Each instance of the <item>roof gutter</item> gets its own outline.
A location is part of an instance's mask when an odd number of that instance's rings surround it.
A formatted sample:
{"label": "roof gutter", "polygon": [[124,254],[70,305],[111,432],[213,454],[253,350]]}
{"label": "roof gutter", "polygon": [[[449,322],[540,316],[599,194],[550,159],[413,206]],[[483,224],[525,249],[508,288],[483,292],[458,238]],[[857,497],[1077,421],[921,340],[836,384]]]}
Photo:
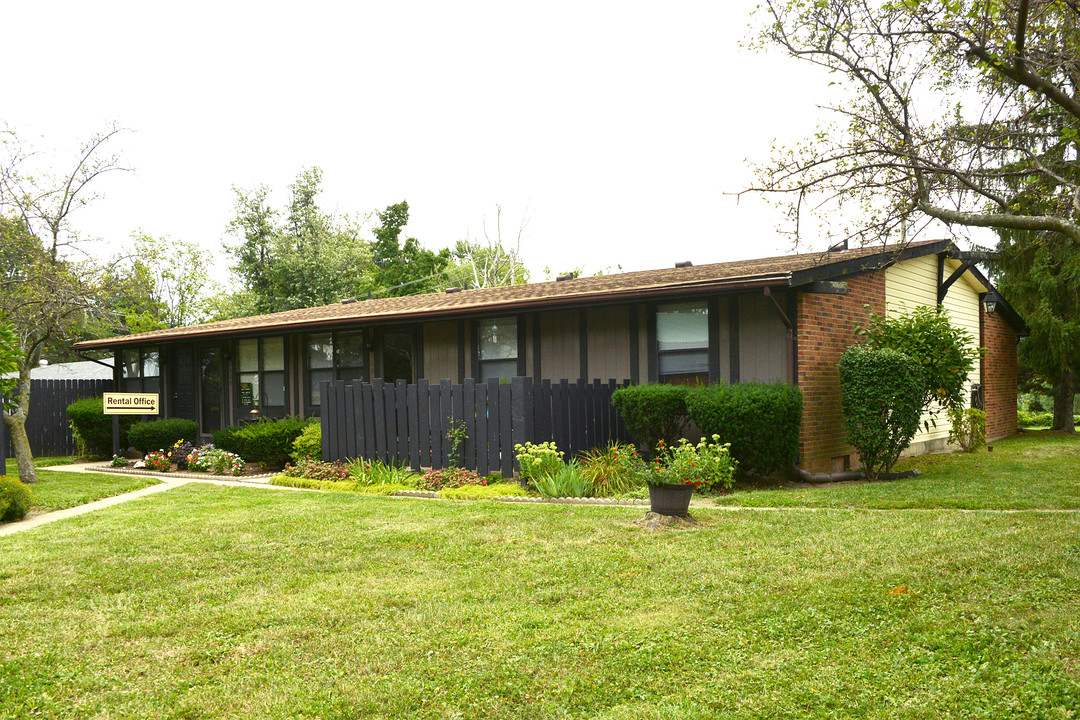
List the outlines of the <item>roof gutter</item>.
{"label": "roof gutter", "polygon": [[501,302],[379,315],[338,317],[315,320],[297,320],[221,330],[199,331],[171,334],[125,336],[80,342],[72,346],[77,351],[104,349],[123,346],[214,337],[233,337],[279,331],[291,331],[305,329],[321,329],[352,325],[368,325],[469,315],[473,316],[505,312],[509,310],[533,310],[547,308],[559,308],[670,296],[681,296],[706,292],[713,290],[734,291],[767,287],[788,287],[791,273],[775,273],[770,275],[726,281],[708,281],[677,286],[671,286],[527,300],[509,300]]}

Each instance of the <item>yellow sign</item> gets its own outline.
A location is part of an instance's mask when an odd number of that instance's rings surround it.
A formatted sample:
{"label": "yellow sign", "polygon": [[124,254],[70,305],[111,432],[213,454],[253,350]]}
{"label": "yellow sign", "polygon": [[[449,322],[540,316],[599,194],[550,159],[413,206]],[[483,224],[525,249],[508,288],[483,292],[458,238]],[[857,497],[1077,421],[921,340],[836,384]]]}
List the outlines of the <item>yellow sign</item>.
{"label": "yellow sign", "polygon": [[103,394],[104,414],[121,415],[119,414],[154,415],[159,414],[159,395],[155,393],[125,393],[107,392]]}

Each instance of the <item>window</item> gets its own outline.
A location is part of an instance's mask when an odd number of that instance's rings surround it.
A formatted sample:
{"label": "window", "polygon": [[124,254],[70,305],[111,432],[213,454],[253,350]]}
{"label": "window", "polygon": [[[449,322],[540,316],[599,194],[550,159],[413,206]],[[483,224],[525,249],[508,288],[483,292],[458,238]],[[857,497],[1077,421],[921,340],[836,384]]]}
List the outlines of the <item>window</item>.
{"label": "window", "polygon": [[506,379],[518,375],[518,344],[517,317],[511,316],[484,321],[478,321],[477,326],[478,352],[478,380],[482,382],[491,378]]}
{"label": "window", "polygon": [[156,393],[160,391],[160,371],[159,352],[157,348],[135,348],[122,350],[120,359],[121,365],[121,386],[124,392],[139,392]]}
{"label": "window", "polygon": [[285,386],[284,341],[282,337],[252,338],[240,340],[237,346],[238,370],[238,404],[242,407],[285,407]]}
{"label": "window", "polygon": [[659,305],[656,314],[657,352],[659,381],[674,384],[708,383],[709,375],[709,319],[707,302],[702,301]]}
{"label": "window", "polygon": [[319,384],[326,381],[343,380],[351,381],[365,379],[365,373],[367,350],[363,331],[315,334],[307,337],[307,362],[309,397],[310,407],[318,407],[321,402]]}

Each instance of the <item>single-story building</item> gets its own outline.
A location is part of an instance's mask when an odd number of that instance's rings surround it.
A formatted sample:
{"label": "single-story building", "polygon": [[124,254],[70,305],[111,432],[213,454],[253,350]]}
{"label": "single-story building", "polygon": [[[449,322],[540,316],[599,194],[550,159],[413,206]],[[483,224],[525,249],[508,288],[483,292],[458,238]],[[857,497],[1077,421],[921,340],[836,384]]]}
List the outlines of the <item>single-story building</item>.
{"label": "single-story building", "polygon": [[[928,241],[902,245],[869,247],[695,266],[681,262],[672,268],[491,288],[368,300],[346,300],[337,304],[77,343],[76,351],[111,350],[117,358],[115,380],[120,391],[162,392],[164,416],[196,419],[202,434],[258,416],[318,415],[322,380],[482,380],[523,376],[539,380],[613,379],[622,383],[779,381],[798,384],[805,396],[799,464],[809,470],[843,469],[855,465],[841,418],[837,361],[871,311],[894,313],[920,305],[943,305],[954,323],[963,327],[987,350],[968,380],[974,398],[985,406],[990,439],[1011,435],[1016,430],[1017,338],[1026,331],[1021,319],[975,266],[978,254],[962,252],[949,241]],[[945,445],[949,426],[942,422],[916,437],[913,449],[920,452]]]}

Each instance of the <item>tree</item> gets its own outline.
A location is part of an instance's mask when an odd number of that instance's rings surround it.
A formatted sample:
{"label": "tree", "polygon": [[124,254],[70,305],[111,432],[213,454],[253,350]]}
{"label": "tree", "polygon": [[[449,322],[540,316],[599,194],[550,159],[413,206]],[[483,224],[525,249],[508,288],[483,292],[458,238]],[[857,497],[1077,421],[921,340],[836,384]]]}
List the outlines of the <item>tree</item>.
{"label": "tree", "polygon": [[520,259],[520,246],[524,231],[529,221],[528,214],[523,215],[511,247],[504,244],[501,220],[502,208],[496,204],[496,217],[494,225],[494,237],[489,236],[486,216],[483,225],[483,242],[469,238],[458,241],[452,255],[454,263],[448,273],[448,281],[460,287],[481,288],[528,283],[529,274]]}
{"label": "tree", "polygon": [[[796,237],[803,217],[815,207],[833,213],[836,205],[855,204],[861,211],[846,236],[866,241],[913,236],[935,220],[950,225],[1058,233],[1080,245],[1080,170],[1076,162],[1080,125],[1080,22],[1076,0],[954,0],[904,0],[765,0],[768,24],[759,39],[835,74],[843,97],[830,107],[843,121],[842,127],[825,128],[801,144],[780,151],[758,171],[759,183],[753,190],[786,194]],[[1018,187],[1041,186],[1038,203],[1016,203]]]}
{"label": "tree", "polygon": [[409,217],[409,207],[405,200],[376,213],[380,224],[374,228],[375,241],[372,246],[374,266],[371,277],[371,287],[381,297],[403,296],[437,291],[445,285],[444,272],[450,263],[450,250],[443,248],[438,253],[422,248],[416,238],[409,237],[402,244],[400,237]]}
{"label": "tree", "polygon": [[1021,365],[1031,373],[1046,380],[1054,399],[1054,429],[1074,434],[1073,407],[1080,367],[1080,253],[1067,236],[1053,233],[1018,233],[1014,231],[1002,231],[999,247],[1001,259],[997,275],[999,286],[1022,315],[1030,329],[1030,336],[1021,343],[1019,356]]}
{"label": "tree", "polygon": [[25,425],[31,406],[30,372],[38,363],[44,346],[50,341],[70,344],[73,335],[81,330],[89,319],[105,312],[105,304],[101,299],[105,294],[100,270],[89,263],[76,263],[52,257],[51,247],[29,231],[22,219],[0,217],[0,315],[13,325],[17,339],[18,355],[16,362],[18,375],[14,390],[16,402],[0,414],[12,437],[20,479],[27,483],[37,482],[37,478]]}
{"label": "tree", "polygon": [[264,185],[248,192],[235,189],[235,218],[229,223],[229,232],[240,240],[228,248],[235,259],[234,271],[253,298],[256,312],[264,313],[329,304],[358,294],[367,287],[364,279],[371,265],[370,250],[359,234],[359,224],[347,218],[340,220],[321,210],[317,203],[322,176],[318,167],[300,172],[290,188],[291,198],[283,222],[268,202],[269,191]]}

